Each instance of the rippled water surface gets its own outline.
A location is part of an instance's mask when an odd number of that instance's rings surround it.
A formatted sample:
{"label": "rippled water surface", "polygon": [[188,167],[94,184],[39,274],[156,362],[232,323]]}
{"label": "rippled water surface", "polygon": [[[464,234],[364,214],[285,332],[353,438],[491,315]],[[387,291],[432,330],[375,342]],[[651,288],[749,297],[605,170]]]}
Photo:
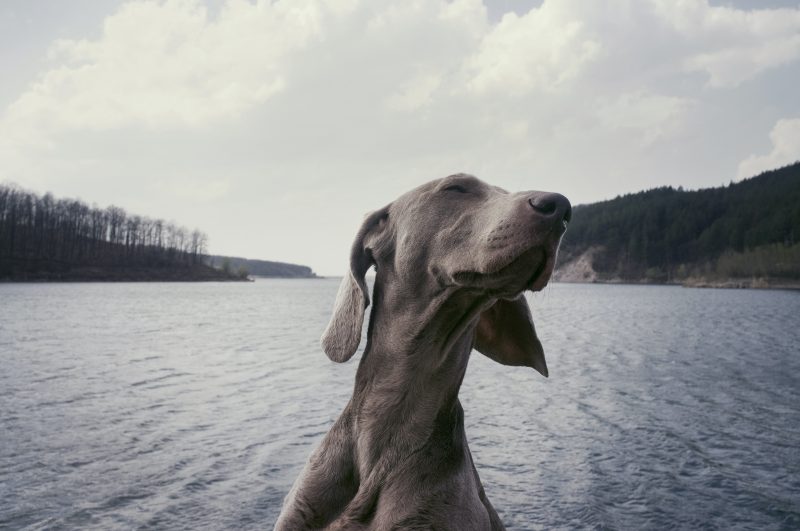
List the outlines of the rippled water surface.
{"label": "rippled water surface", "polygon": [[[317,345],[337,289],[337,280],[265,280],[244,284],[0,284],[0,528],[51,529],[264,529],[274,524],[282,501],[309,453],[345,405],[351,393],[356,359],[342,366],[329,362]],[[555,285],[529,299],[552,374],[546,380],[530,369],[499,366],[474,352],[461,392],[470,446],[489,498],[510,529],[597,528],[628,529],[800,529],[800,292],[701,290],[670,287]]]}

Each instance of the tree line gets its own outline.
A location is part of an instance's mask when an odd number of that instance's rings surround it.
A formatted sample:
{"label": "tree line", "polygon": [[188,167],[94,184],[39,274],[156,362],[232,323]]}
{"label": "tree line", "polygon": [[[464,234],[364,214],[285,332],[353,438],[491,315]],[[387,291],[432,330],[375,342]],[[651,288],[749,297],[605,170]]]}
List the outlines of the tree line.
{"label": "tree line", "polygon": [[594,269],[600,273],[625,279],[667,280],[694,275],[730,275],[734,271],[740,276],[764,274],[800,278],[800,264],[789,258],[797,255],[800,243],[800,162],[730,185],[693,191],[664,187],[619,197],[612,200],[575,207],[572,223],[564,238],[560,263],[566,263],[591,247],[603,249],[594,258]]}
{"label": "tree line", "polygon": [[228,256],[214,255],[207,256],[208,265],[222,269],[224,271],[231,271],[241,275],[241,274],[265,277],[290,278],[318,278],[309,266],[288,263]]}
{"label": "tree line", "polygon": [[11,276],[20,272],[61,271],[80,266],[103,267],[125,266],[130,267],[151,267],[190,266],[201,263],[206,252],[207,236],[198,230],[189,230],[171,222],[130,214],[118,207],[99,208],[74,199],[56,199],[49,193],[39,195],[12,185],[0,185],[0,278]]}

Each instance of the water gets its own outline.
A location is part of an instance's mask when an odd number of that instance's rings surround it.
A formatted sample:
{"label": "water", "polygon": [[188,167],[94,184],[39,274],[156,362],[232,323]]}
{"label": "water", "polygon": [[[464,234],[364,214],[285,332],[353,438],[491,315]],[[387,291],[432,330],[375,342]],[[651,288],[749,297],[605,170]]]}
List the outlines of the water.
{"label": "water", "polygon": [[[265,529],[274,524],[282,500],[307,457],[349,399],[356,363],[329,363],[317,345],[338,286],[335,280],[266,280],[245,284],[0,284],[0,529]],[[773,291],[698,290],[669,287],[575,285],[557,284],[530,299],[552,377],[546,380],[530,369],[502,367],[474,352],[461,394],[471,450],[489,497],[510,529],[792,529],[800,526],[800,293]]]}

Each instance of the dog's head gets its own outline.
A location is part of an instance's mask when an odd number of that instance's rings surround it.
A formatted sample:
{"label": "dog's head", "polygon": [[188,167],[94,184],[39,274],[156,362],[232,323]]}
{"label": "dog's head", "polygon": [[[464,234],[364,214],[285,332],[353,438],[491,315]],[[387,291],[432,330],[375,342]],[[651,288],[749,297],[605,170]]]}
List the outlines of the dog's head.
{"label": "dog's head", "polygon": [[546,285],[552,273],[560,240],[570,219],[571,207],[569,201],[559,194],[536,192],[509,193],[469,175],[457,174],[425,184],[405,194],[389,205],[368,215],[357,235],[351,250],[350,271],[341,284],[332,319],[322,338],[323,349],[333,361],[347,361],[357,349],[369,296],[365,280],[366,271],[374,265],[379,272],[385,268],[410,297],[457,291],[473,294],[475,298],[488,301],[489,306],[481,314],[476,328],[475,348],[498,362],[509,365],[528,365],[547,376],[547,370],[541,345],[536,335],[527,303],[522,295],[525,290],[539,291]]}

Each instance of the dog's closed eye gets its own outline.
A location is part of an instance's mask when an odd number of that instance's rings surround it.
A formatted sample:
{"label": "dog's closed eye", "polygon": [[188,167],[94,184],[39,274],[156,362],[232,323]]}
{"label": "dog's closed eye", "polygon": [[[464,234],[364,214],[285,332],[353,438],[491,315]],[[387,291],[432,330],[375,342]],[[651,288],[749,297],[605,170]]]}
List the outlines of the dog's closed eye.
{"label": "dog's closed eye", "polygon": [[454,183],[443,188],[442,191],[449,192],[454,192],[464,194],[470,193],[469,189],[463,185]]}

